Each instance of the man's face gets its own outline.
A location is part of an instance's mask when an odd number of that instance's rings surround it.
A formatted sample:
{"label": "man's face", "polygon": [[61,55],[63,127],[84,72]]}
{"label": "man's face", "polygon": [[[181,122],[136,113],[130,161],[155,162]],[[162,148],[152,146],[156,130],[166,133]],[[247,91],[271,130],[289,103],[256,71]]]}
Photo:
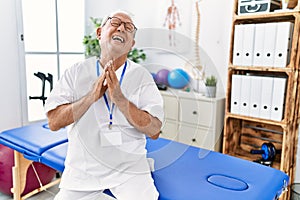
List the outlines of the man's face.
{"label": "man's face", "polygon": [[[105,51],[102,53],[107,53],[114,57],[116,56],[120,56],[128,53],[131,49],[135,43],[134,39],[134,31],[130,32],[125,29],[125,24],[123,23],[122,22],[120,26],[114,26],[110,23],[112,19],[108,19],[103,27],[102,26],[101,33],[101,37],[100,41],[101,51]],[[120,20],[123,22],[129,22],[133,23],[129,16],[123,13],[118,13],[109,17],[111,17],[115,18],[112,20],[116,20],[116,21]]]}

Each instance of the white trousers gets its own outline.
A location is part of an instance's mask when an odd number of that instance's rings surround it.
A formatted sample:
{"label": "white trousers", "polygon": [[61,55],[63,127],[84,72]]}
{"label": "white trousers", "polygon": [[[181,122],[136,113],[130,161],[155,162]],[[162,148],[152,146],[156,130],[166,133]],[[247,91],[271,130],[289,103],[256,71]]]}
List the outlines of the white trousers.
{"label": "white trousers", "polygon": [[[154,184],[151,174],[145,174],[141,175],[138,175],[131,178],[124,183],[113,188],[109,188],[112,194],[119,200],[157,200],[159,195]],[[67,190],[62,188],[55,197],[54,200],[110,200],[115,199],[103,193],[103,190],[95,191],[77,191]]]}

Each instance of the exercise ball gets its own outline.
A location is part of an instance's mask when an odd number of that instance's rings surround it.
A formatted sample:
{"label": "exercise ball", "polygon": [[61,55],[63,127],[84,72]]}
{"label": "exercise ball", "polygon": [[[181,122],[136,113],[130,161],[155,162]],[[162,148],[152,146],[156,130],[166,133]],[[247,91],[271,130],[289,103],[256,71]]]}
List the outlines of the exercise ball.
{"label": "exercise ball", "polygon": [[159,70],[156,74],[156,83],[161,84],[168,85],[168,75],[170,71],[166,69],[163,69]]}
{"label": "exercise ball", "polygon": [[[12,195],[11,190],[13,186],[12,173],[12,168],[14,165],[14,150],[10,148],[0,144],[0,192],[7,195]],[[36,162],[32,162],[43,185],[44,185],[51,182],[51,181],[54,177],[56,173],[57,172],[53,169],[41,163]],[[40,187],[40,185],[32,167],[31,165],[28,169],[26,176],[26,181],[25,188],[22,194],[22,195],[26,194],[35,189]]]}
{"label": "exercise ball", "polygon": [[151,74],[153,78],[153,79],[156,83],[156,73],[151,72]]}
{"label": "exercise ball", "polygon": [[170,72],[168,75],[168,83],[170,87],[178,89],[181,89],[185,87],[189,84],[190,80],[190,78],[188,74],[183,70],[179,68],[171,71]]}

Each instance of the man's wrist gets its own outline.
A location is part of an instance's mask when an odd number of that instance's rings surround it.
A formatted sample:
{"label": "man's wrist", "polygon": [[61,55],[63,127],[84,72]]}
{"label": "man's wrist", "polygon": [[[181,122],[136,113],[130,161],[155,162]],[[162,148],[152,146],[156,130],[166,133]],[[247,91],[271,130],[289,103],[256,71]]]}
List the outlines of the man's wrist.
{"label": "man's wrist", "polygon": [[84,101],[87,102],[85,103],[90,105],[97,101],[96,97],[95,96],[92,92],[90,92],[84,97]]}
{"label": "man's wrist", "polygon": [[129,101],[123,94],[121,97],[117,99],[115,103],[119,108],[120,110],[125,111],[127,108],[128,110],[129,105]]}

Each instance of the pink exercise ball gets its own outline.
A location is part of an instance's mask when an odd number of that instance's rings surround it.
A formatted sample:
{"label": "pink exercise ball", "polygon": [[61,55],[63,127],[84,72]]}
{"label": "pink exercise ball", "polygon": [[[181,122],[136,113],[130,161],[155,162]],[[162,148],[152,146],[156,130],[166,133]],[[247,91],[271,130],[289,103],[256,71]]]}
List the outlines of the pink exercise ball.
{"label": "pink exercise ball", "polygon": [[156,74],[156,75],[155,79],[156,83],[161,84],[168,85],[168,75],[170,71],[166,69],[163,69],[159,70]]}
{"label": "pink exercise ball", "polygon": [[[1,144],[0,145],[0,192],[7,195],[12,195],[11,190],[13,186],[12,175],[12,168],[14,165],[14,150]],[[57,171],[41,163],[36,162],[32,162],[43,185],[44,185],[51,182],[51,181],[54,177]],[[25,188],[22,194],[23,195],[24,195],[35,189],[40,187],[40,185],[32,167],[31,165],[28,169],[26,177],[26,183]]]}

